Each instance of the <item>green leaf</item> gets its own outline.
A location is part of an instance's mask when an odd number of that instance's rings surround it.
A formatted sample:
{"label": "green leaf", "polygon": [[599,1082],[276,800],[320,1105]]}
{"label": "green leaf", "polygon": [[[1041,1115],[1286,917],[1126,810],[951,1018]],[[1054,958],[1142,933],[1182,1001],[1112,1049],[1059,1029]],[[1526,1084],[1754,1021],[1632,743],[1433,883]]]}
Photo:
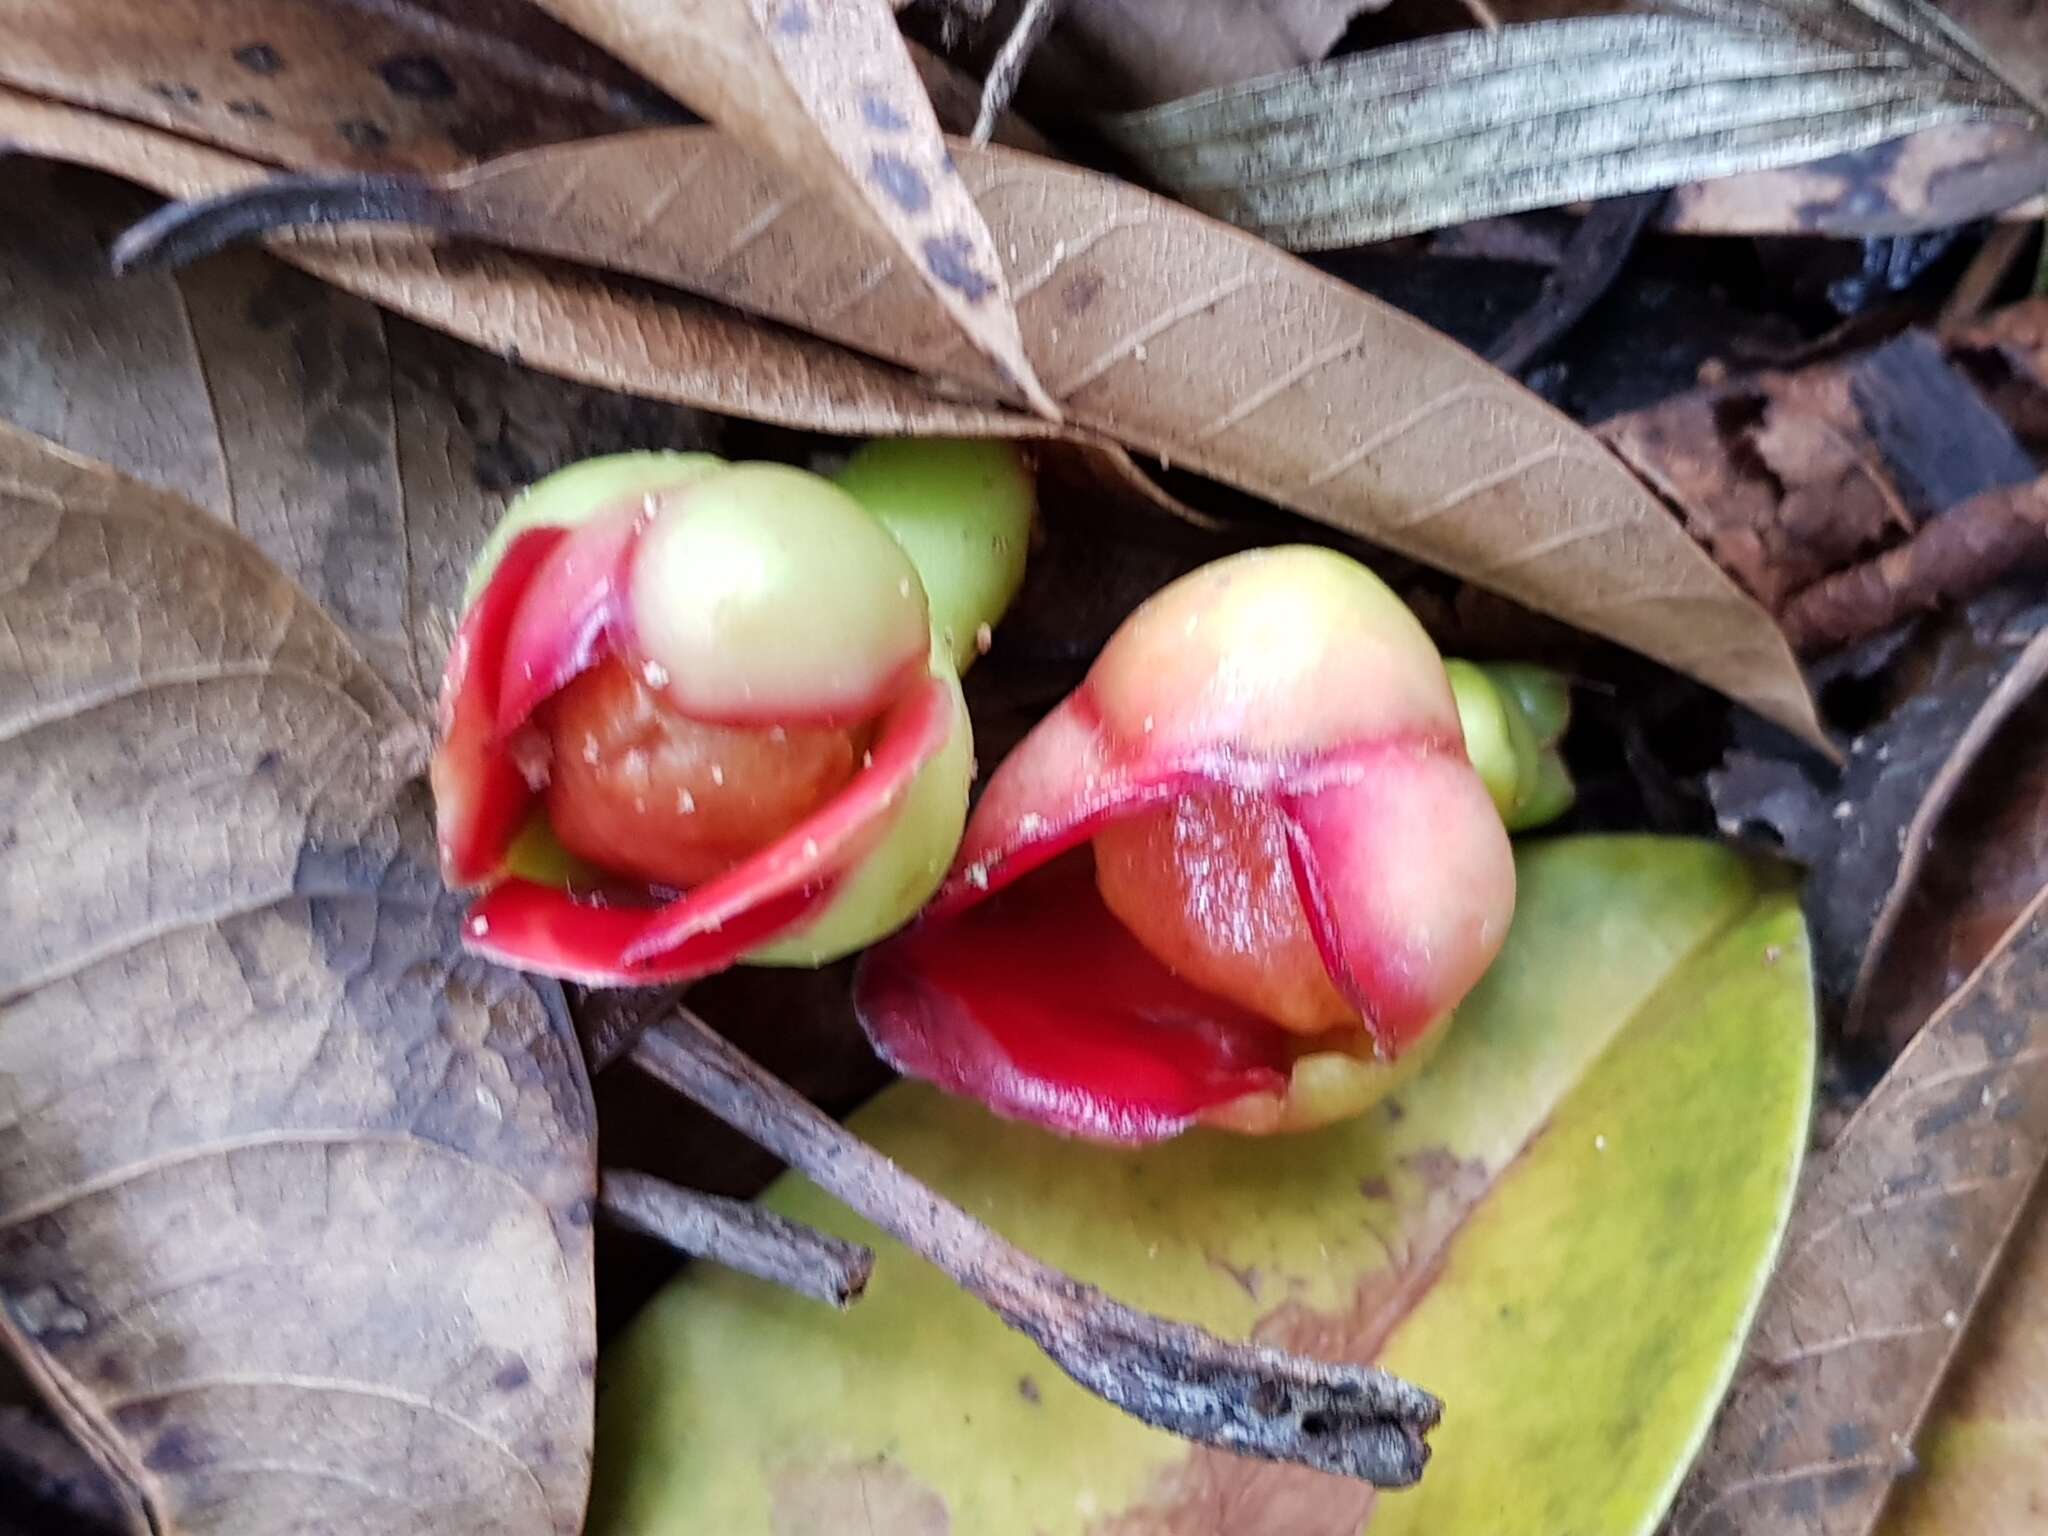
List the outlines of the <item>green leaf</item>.
{"label": "green leaf", "polygon": [[1683,182],[1800,164],[1949,122],[2028,117],[2037,107],[1954,26],[1912,0],[1679,0],[1694,16],[1630,14],[1586,16],[1422,39],[1105,119],[1104,132],[1164,191],[1292,250],[1326,249],[1375,241],[1505,213],[1664,188]]}
{"label": "green leaf", "polygon": [[1806,1132],[1813,1054],[1810,972],[1794,897],[1725,849],[1681,840],[1582,838],[1539,843],[1521,852],[1521,905],[1508,946],[1426,1071],[1374,1115],[1311,1137],[1257,1141],[1202,1134],[1133,1155],[1064,1142],[914,1086],[895,1087],[855,1119],[856,1129],[938,1189],[1052,1262],[1160,1312],[1315,1354],[1382,1361],[1443,1395],[1448,1406],[1422,1486],[1378,1501],[1360,1484],[1189,1448],[1090,1399],[945,1280],[793,1178],[770,1192],[774,1209],[875,1245],[879,1262],[867,1301],[844,1317],[733,1274],[694,1271],[651,1304],[606,1361],[600,1401],[598,1536],[709,1530],[724,1536],[835,1528],[857,1507],[875,1530],[1009,1536],[1351,1535],[1370,1514],[1374,1536],[1649,1531],[1725,1390],[1786,1218]]}

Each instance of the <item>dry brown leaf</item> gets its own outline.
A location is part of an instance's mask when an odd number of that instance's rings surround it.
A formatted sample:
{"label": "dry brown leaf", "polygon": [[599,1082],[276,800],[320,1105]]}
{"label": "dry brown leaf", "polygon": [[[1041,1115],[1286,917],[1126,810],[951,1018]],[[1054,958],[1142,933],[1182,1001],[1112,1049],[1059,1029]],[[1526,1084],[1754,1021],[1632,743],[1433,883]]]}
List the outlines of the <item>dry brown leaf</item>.
{"label": "dry brown leaf", "polygon": [[0,1062],[18,1115],[0,1131],[0,1332],[75,1434],[140,1497],[155,1531],[271,1536],[279,1530],[574,1533],[588,1484],[594,1327],[588,1222],[596,1175],[588,1085],[559,994],[465,959],[457,942],[458,905],[440,888],[419,769],[423,734],[343,635],[239,536],[185,503],[11,428],[0,429],[0,544],[9,645],[0,664],[1,902],[13,925],[0,972]]}
{"label": "dry brown leaf", "polygon": [[192,501],[238,529],[341,624],[411,712],[424,719],[437,685],[469,565],[510,495],[568,461],[623,449],[711,447],[715,421],[684,409],[589,389],[472,350],[248,251],[179,272],[113,278],[103,258],[110,237],[145,208],[145,195],[44,161],[0,161],[0,203],[19,215],[0,234],[0,417]]}
{"label": "dry brown leaf", "polygon": [[1905,857],[1872,933],[1850,1003],[1848,1024],[1897,1049],[1936,1004],[1962,982],[2048,874],[2048,609],[2036,604],[2021,616],[2039,627],[1956,745],[1905,835]]}
{"label": "dry brown leaf", "polygon": [[[540,4],[638,69],[818,193],[913,275],[919,323],[935,317],[972,343],[973,352],[952,358],[948,374],[1022,400],[1050,420],[1059,418],[1026,353],[995,244],[970,193],[961,184],[919,74],[882,0],[541,0]],[[700,197],[694,160],[677,143],[673,160],[651,166],[639,218],[650,223],[662,210],[685,219]],[[776,211],[762,208],[762,235],[776,222]]]}
{"label": "dry brown leaf", "polygon": [[2048,182],[2048,146],[2036,132],[2010,123],[1957,123],[1927,129],[1860,152],[1829,157],[1809,164],[1694,183],[1674,190],[1660,220],[1672,232],[1708,235],[1814,234],[1840,238],[1882,237],[1945,228],[1994,214],[2017,218],[2041,216],[2040,192]]}
{"label": "dry brown leaf", "polygon": [[1802,1195],[1745,1360],[1706,1449],[1680,1494],[1670,1525],[1673,1536],[1861,1536],[1872,1530],[1889,1488],[1912,1467],[1911,1446],[1927,1407],[2048,1157],[2048,885],[2044,885],[1985,961],[1925,1027],[1843,1133]]}
{"label": "dry brown leaf", "polygon": [[1047,100],[1083,103],[1092,111],[1145,107],[1206,89],[1286,71],[1325,58],[1357,14],[1382,9],[1388,0],[1183,0],[1170,6],[1139,0],[1064,0],[1058,24],[1034,67]]}
{"label": "dry brown leaf", "polygon": [[1988,1293],[1917,1450],[1917,1474],[1902,1483],[1880,1528],[1881,1536],[2037,1536],[2048,1513],[2048,1213],[2037,1205],[2025,1216],[1992,1290]]}
{"label": "dry brown leaf", "polygon": [[[1435,331],[1253,239],[1118,182],[1006,151],[956,146],[955,157],[1012,263],[1019,309],[1036,365],[1072,424],[1267,498],[1642,651],[1719,688],[1815,742],[1824,738],[1784,638],[1593,436]],[[832,209],[796,195],[778,175],[721,133],[690,128],[525,153],[402,195],[398,211],[471,235],[677,284],[878,356],[941,372],[958,347],[916,319],[913,275],[877,247],[838,237]],[[690,207],[649,205],[680,162],[689,164]],[[770,215],[777,238],[756,237]]]}
{"label": "dry brown leaf", "polygon": [[[809,337],[751,322],[719,305],[497,251],[440,245],[423,238],[386,232],[374,237],[279,247],[280,257],[342,289],[482,347],[554,374],[613,390],[771,422],[850,435],[1045,436],[1059,429],[1023,413],[936,397],[911,375]],[[0,89],[0,146],[109,171],[173,197],[204,197],[251,185],[266,175],[263,166],[147,128]]]}
{"label": "dry brown leaf", "polygon": [[445,169],[508,150],[676,118],[674,106],[588,43],[521,0],[8,0],[0,0],[0,83],[158,126],[256,158],[304,168]]}
{"label": "dry brown leaf", "polygon": [[[2018,589],[1995,591],[1931,624],[1892,660],[1904,693],[1853,738],[1846,769],[1822,782],[1785,759],[1738,750],[1707,783],[1723,830],[1733,837],[1753,828],[1769,829],[1785,853],[1808,869],[1805,906],[1813,938],[1819,991],[1828,1014],[1841,1019],[1879,952],[1924,936],[1895,926],[1889,938],[1872,938],[1882,911],[1920,884],[1908,854],[1926,833],[1947,781],[1958,772],[1997,780],[2011,743],[1992,728],[2015,710],[2015,691],[2000,688],[2027,654],[2029,643],[2048,620],[2048,606]],[[1900,1047],[1975,966],[2038,884],[2041,872],[2013,877],[2023,888],[1972,925],[1977,939],[1941,985],[1921,980],[1910,989],[1918,1010],[1908,1015],[1894,1006],[1907,996],[1889,997],[1870,1027]],[[1947,926],[1955,913],[1939,911],[1934,929],[1959,939]]]}
{"label": "dry brown leaf", "polygon": [[[2040,217],[2039,195],[2048,184],[2048,146],[2039,133],[2014,123],[1951,124],[1807,166],[1697,183],[1675,191],[1664,212],[1666,228],[1700,234],[1816,234],[1856,238],[1944,228],[1995,213]],[[1968,30],[2024,90],[2038,98],[2048,90],[2048,13],[2028,0],[1939,0],[1941,13]]]}

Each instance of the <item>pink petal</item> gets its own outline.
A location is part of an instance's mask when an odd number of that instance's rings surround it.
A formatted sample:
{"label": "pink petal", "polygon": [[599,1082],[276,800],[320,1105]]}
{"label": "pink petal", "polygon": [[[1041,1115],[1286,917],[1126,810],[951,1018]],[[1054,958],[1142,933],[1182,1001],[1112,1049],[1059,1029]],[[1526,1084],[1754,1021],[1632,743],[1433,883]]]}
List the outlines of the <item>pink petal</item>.
{"label": "pink petal", "polygon": [[594,986],[645,985],[686,981],[721,971],[824,906],[831,894],[830,882],[782,891],[736,914],[721,927],[703,929],[647,961],[627,959],[675,907],[601,906],[578,900],[560,889],[512,879],[490,890],[471,907],[465,926],[466,947],[501,964]]}
{"label": "pink petal", "polygon": [[523,600],[542,566],[567,536],[563,529],[535,528],[510,544],[482,594],[464,617],[451,649],[440,700],[441,738],[431,768],[443,877],[452,888],[473,885],[492,877],[523,820],[532,791],[503,747],[496,725],[504,654]]}
{"label": "pink petal", "polygon": [[1099,1140],[1137,1144],[1167,1138],[1187,1128],[1203,1112],[1250,1094],[1284,1092],[1296,1042],[1276,1026],[1174,977],[1111,916],[1096,891],[1091,859],[1078,852],[951,920],[927,923],[871,950],[862,962],[856,989],[856,1012],[879,1053],[899,1070],[984,1102],[1001,1114]]}
{"label": "pink petal", "polygon": [[630,557],[646,516],[635,504],[605,514],[569,531],[549,552],[523,592],[503,650],[494,727],[500,741],[526,722],[537,706],[601,658],[623,647],[619,628]]}

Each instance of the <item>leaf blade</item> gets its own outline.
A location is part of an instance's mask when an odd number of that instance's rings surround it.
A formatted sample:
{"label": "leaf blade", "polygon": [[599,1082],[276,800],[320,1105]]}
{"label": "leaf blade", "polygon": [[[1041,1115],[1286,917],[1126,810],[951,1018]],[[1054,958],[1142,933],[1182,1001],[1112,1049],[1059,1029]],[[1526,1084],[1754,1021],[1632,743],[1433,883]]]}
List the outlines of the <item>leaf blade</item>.
{"label": "leaf blade", "polygon": [[[1470,579],[1693,674],[1816,743],[1825,739],[1784,638],[1595,438],[1506,377],[1408,317],[1248,238],[1123,185],[1023,155],[958,145],[954,156],[1012,262],[1018,309],[1038,368],[1072,425],[1213,476],[1321,521]],[[464,233],[677,284],[891,360],[943,373],[954,341],[915,324],[886,253],[833,236],[829,213],[789,199],[785,184],[730,141],[700,129],[535,151],[427,188],[433,217]],[[674,141],[696,157],[691,209],[638,223],[647,179],[675,160]],[[748,229],[770,208],[791,238],[756,251],[743,274],[726,268],[727,232]]]}
{"label": "leaf blade", "polygon": [[540,0],[547,10],[595,39],[780,165],[882,241],[917,278],[922,306],[942,315],[995,370],[955,368],[955,372],[1023,399],[1039,415],[1059,419],[1026,354],[993,238],[973,202],[955,177],[937,119],[888,6],[880,0],[837,0],[825,6],[782,0]]}
{"label": "leaf blade", "polygon": [[[2023,101],[1938,30],[1896,31],[1863,21],[1815,36],[1784,19],[1773,32],[1756,12],[1702,4],[1702,16],[1626,15],[1579,17],[1431,38],[1109,119],[1104,130],[1167,191],[1290,249],[1323,249],[1380,240],[1472,219],[1802,163],[1938,125],[2025,113]],[[1832,14],[1836,0],[1818,0],[1812,10]]]}
{"label": "leaf blade", "polygon": [[0,1300],[32,1374],[141,1499],[156,1529],[267,1532],[291,1509],[393,1530],[574,1532],[587,1478],[593,1312],[587,1211],[596,1180],[588,1087],[562,1002],[459,956],[456,903],[438,888],[426,796],[415,784],[422,733],[345,637],[239,537],[183,503],[9,427],[0,427],[0,563],[9,574],[9,651],[0,669],[0,772],[8,786],[0,882],[19,939],[0,966],[0,1060],[23,1113],[0,1132]]}

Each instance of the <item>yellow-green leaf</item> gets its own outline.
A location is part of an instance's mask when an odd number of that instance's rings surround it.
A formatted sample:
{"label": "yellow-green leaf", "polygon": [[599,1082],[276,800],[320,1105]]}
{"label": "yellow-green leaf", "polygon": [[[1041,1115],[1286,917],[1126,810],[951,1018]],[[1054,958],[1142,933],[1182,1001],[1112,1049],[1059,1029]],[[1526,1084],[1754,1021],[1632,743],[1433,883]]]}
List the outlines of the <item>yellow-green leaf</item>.
{"label": "yellow-green leaf", "polygon": [[1361,1484],[1189,1448],[1091,1399],[935,1273],[792,1178],[767,1197],[776,1209],[875,1245],[879,1262],[867,1301],[844,1317],[730,1273],[692,1272],[655,1301],[606,1361],[600,1401],[598,1536],[704,1531],[733,1536],[856,1527],[1001,1536],[1350,1536],[1370,1518],[1373,1532],[1624,1535],[1651,1529],[1706,1428],[1733,1366],[1786,1218],[1806,1130],[1814,1038],[1805,932],[1792,894],[1724,849],[1676,840],[1586,838],[1535,844],[1520,855],[1521,905],[1507,949],[1426,1071],[1372,1116],[1307,1138],[1252,1141],[1205,1134],[1133,1154],[1064,1142],[914,1086],[893,1088],[855,1120],[856,1129],[937,1188],[1045,1258],[1151,1309],[1323,1356],[1378,1360],[1442,1394],[1448,1407],[1421,1487],[1378,1499]]}

